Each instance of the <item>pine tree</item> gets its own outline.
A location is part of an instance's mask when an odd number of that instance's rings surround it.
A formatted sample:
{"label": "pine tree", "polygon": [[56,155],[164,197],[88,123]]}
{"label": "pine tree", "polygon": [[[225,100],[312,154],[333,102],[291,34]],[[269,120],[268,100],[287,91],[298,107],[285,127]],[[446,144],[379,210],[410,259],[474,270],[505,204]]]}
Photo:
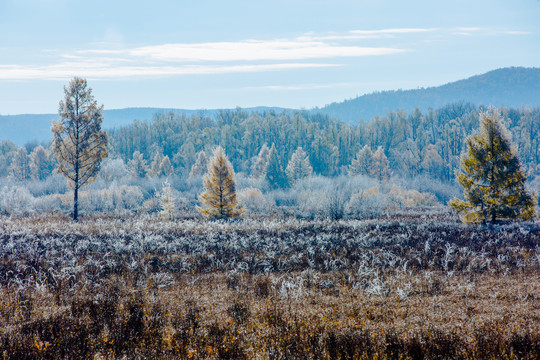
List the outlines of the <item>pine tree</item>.
{"label": "pine tree", "polygon": [[386,156],[382,147],[379,147],[373,155],[372,167],[371,168],[370,175],[375,178],[380,182],[387,181],[390,179],[390,175],[389,162]]}
{"label": "pine tree", "polygon": [[101,128],[103,106],[98,106],[92,94],[92,89],[88,87],[85,79],[75,77],[70,83],[68,87],[64,87],[65,98],[60,102],[59,109],[60,120],[53,123],[52,129],[53,135],[52,148],[59,162],[57,172],[67,177],[74,191],[73,220],[78,221],[78,193],[80,188],[86,184],[94,181],[100,169],[101,162],[107,155],[108,136]]}
{"label": "pine tree", "polygon": [[195,162],[192,166],[189,175],[190,178],[198,177],[203,175],[207,167],[208,163],[208,157],[203,149],[197,153]]}
{"label": "pine tree", "polygon": [[373,160],[373,153],[369,146],[365,145],[362,149],[360,149],[356,155],[355,159],[353,159],[349,167],[349,175],[354,176],[359,175],[370,176]]}
{"label": "pine tree", "polygon": [[294,184],[297,181],[312,174],[313,169],[309,161],[309,158],[307,154],[302,148],[303,147],[298,147],[296,151],[293,154],[287,166],[286,171],[287,177],[290,184]]}
{"label": "pine tree", "polygon": [[198,196],[199,200],[204,207],[196,207],[200,212],[209,218],[222,219],[236,218],[245,211],[239,206],[236,195],[236,189],[234,179],[234,171],[232,166],[226,156],[222,147],[218,146],[215,150],[212,157],[209,162],[208,166],[208,170],[203,179],[203,183],[206,190]]}
{"label": "pine tree", "polygon": [[526,220],[534,217],[535,197],[526,191],[525,186],[526,177],[508,132],[500,120],[500,115],[494,110],[481,114],[479,132],[466,138],[467,152],[461,156],[461,165],[463,172],[457,173],[457,180],[464,189],[464,200],[454,199],[450,201],[449,205],[462,216],[463,222],[484,222],[489,221],[494,224],[498,219],[512,219]]}
{"label": "pine tree", "polygon": [[275,189],[284,188],[288,186],[288,182],[287,178],[280,161],[279,155],[273,143],[270,152],[268,162],[265,172],[265,177],[271,189]]}

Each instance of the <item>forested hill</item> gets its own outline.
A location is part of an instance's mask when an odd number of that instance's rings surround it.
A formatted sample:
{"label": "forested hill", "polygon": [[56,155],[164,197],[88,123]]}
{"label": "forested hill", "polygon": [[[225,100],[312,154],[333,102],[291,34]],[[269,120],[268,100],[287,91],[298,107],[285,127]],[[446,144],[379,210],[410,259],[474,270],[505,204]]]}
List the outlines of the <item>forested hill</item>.
{"label": "forested hill", "polygon": [[[17,145],[21,146],[30,141],[47,142],[52,138],[51,127],[53,120],[58,120],[58,114],[22,114],[20,115],[0,115],[0,140],[11,140]],[[178,115],[183,114],[189,117],[193,115],[214,117],[219,111],[214,109],[208,110],[203,109],[197,110],[158,108],[147,107],[143,108],[131,108],[104,110],[103,115],[103,128],[107,129],[111,129],[131,124],[135,120],[146,121],[150,121],[156,116],[172,113]],[[282,108],[261,106],[247,109],[244,109],[249,112],[259,112],[272,111],[281,112],[287,110]]]}
{"label": "forested hill", "polygon": [[540,68],[512,67],[499,69],[490,72],[440,86],[410,90],[403,90],[376,92],[338,103],[333,103],[317,110],[325,114],[345,121],[349,123],[355,123],[360,119],[368,121],[376,115],[382,116],[391,111],[401,109],[410,112],[418,105],[424,112],[429,108],[439,108],[451,103],[462,102],[472,103],[478,105],[487,105],[512,107],[531,106],[540,106]]}

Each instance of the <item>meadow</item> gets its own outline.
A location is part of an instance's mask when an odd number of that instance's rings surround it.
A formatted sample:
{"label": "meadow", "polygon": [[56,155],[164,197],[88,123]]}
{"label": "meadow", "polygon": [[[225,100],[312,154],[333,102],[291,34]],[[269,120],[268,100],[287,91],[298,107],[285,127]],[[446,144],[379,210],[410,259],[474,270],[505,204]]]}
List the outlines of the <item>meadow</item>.
{"label": "meadow", "polygon": [[228,222],[183,218],[165,222],[155,215],[141,215],[110,217],[88,216],[75,223],[67,217],[42,214],[0,218],[0,357],[11,359],[355,359],[540,359],[540,226],[536,223],[501,224],[488,226],[461,224],[457,218],[445,212],[421,212],[372,218],[338,220],[285,218],[240,220]]}

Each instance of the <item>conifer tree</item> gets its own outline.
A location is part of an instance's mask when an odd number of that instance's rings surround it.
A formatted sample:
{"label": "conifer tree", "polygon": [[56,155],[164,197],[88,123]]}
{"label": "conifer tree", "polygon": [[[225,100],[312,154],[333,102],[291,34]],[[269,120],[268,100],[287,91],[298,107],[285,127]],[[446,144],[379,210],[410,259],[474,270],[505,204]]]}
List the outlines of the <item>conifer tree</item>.
{"label": "conifer tree", "polygon": [[52,130],[53,134],[52,149],[58,160],[57,172],[67,177],[74,191],[73,220],[78,221],[78,190],[87,183],[94,181],[100,169],[101,162],[108,154],[107,150],[108,140],[107,135],[101,128],[103,106],[98,106],[92,94],[92,89],[88,87],[85,79],[75,77],[68,86],[64,88],[65,98],[60,102],[59,109],[60,120],[53,123]]}
{"label": "conifer tree", "polygon": [[534,215],[535,198],[525,188],[526,176],[522,169],[521,164],[508,132],[501,122],[499,114],[494,110],[480,114],[480,131],[466,139],[467,151],[461,156],[461,165],[463,172],[457,173],[457,180],[464,189],[464,200],[452,199],[449,204],[453,209],[461,215],[464,222],[489,222],[494,223],[499,219],[512,220],[516,219],[523,220],[531,219]]}
{"label": "conifer tree", "polygon": [[387,181],[390,179],[390,173],[389,162],[386,156],[382,147],[379,147],[373,155],[371,170],[371,176],[375,178],[380,182]]}
{"label": "conifer tree", "polygon": [[294,184],[297,181],[312,174],[313,169],[309,161],[309,158],[307,154],[302,148],[303,147],[298,147],[296,151],[293,154],[287,166],[286,171],[287,177],[290,184]]}
{"label": "conifer tree", "polygon": [[208,167],[208,172],[204,175],[203,182],[205,190],[198,198],[203,207],[196,207],[200,212],[209,218],[222,219],[228,219],[237,217],[245,211],[239,206],[236,195],[236,189],[234,179],[234,171],[232,166],[226,156],[222,147],[218,146],[215,150],[212,157],[209,162]]}
{"label": "conifer tree", "polygon": [[353,176],[360,175],[370,176],[373,160],[373,153],[369,146],[365,145],[362,149],[360,149],[356,155],[355,159],[353,159],[349,167],[349,175]]}
{"label": "conifer tree", "polygon": [[284,171],[277,151],[273,143],[270,152],[268,162],[265,172],[265,177],[271,189],[275,189],[284,188],[288,186],[288,182],[287,177]]}

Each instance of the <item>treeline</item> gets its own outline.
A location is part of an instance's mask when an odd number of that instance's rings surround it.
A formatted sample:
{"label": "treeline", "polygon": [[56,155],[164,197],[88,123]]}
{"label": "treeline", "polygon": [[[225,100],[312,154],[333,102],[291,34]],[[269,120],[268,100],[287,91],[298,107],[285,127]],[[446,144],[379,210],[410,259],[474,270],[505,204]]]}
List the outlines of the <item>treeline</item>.
{"label": "treeline", "polygon": [[[126,162],[139,163],[141,159],[155,173],[165,158],[169,162],[173,172],[182,176],[188,176],[202,151],[208,154],[216,145],[222,145],[236,171],[248,176],[259,172],[256,165],[263,149],[274,145],[284,169],[297,149],[301,148],[307,153],[314,174],[325,176],[335,176],[349,173],[353,162],[366,146],[374,153],[380,148],[387,159],[393,177],[412,178],[422,175],[450,183],[454,181],[454,172],[459,166],[459,158],[465,147],[464,138],[478,128],[479,114],[483,109],[466,103],[455,103],[439,109],[422,112],[417,108],[410,114],[400,111],[374,117],[370,122],[353,126],[327,116],[308,112],[278,113],[271,111],[263,113],[248,113],[239,109],[232,111],[221,111],[215,118],[196,116],[189,117],[173,114],[156,116],[151,123],[136,121],[131,125],[109,132],[111,154],[118,156]],[[529,175],[534,177],[539,171],[540,149],[538,134],[540,130],[540,109],[503,109],[501,109],[506,125],[512,133],[522,161]]]}
{"label": "treeline", "polygon": [[[479,114],[483,109],[466,103],[455,103],[436,110],[421,112],[418,108],[408,114],[402,111],[391,112],[384,116],[377,116],[367,123],[359,123],[353,126],[327,116],[308,112],[282,112],[247,113],[241,109],[233,111],[220,111],[215,118],[172,114],[156,115],[152,122],[136,121],[132,124],[109,132],[110,158],[120,158],[139,177],[166,176],[175,175],[186,177],[198,166],[204,165],[204,160],[217,145],[222,145],[236,172],[248,176],[260,176],[262,171],[261,156],[269,156],[269,149],[274,145],[280,163],[285,170],[293,155],[300,147],[306,152],[314,175],[333,176],[351,174],[351,167],[367,147],[373,154],[379,149],[387,160],[392,176],[401,178],[430,177],[448,183],[454,183],[454,172],[459,166],[460,154],[464,151],[466,137],[478,128]],[[51,174],[55,166],[55,160],[47,144],[29,143],[20,148],[10,141],[2,141],[0,145],[0,177],[10,177],[21,181],[31,179],[43,180]],[[514,109],[502,108],[501,112],[506,126],[511,132],[525,170],[531,179],[540,173],[540,109]],[[368,171],[362,175],[373,176]]]}
{"label": "treeline", "polygon": [[[477,129],[482,109],[462,102],[422,113],[418,108],[411,113],[395,112],[353,126],[327,116],[303,112],[277,112],[248,113],[240,109],[219,112],[216,117],[169,115],[157,115],[152,122],[135,121],[132,125],[109,131],[109,156],[102,164],[96,181],[83,189],[80,200],[84,212],[113,214],[163,211],[163,193],[171,191],[175,212],[184,216],[197,216],[198,196],[202,191],[202,178],[213,149],[218,145],[223,147],[234,168],[240,203],[247,208],[246,216],[285,214],[314,217],[370,216],[397,209],[445,204],[452,198],[461,196],[463,190],[455,181],[454,171],[459,167],[460,156],[465,147],[465,137]],[[58,165],[48,144],[29,143],[20,148],[8,140],[0,143],[0,212],[8,214],[35,212],[69,212],[72,200],[65,179],[52,171]],[[500,109],[504,123],[512,133],[532,189],[540,189],[540,146],[537,135],[540,131],[540,109]]]}

